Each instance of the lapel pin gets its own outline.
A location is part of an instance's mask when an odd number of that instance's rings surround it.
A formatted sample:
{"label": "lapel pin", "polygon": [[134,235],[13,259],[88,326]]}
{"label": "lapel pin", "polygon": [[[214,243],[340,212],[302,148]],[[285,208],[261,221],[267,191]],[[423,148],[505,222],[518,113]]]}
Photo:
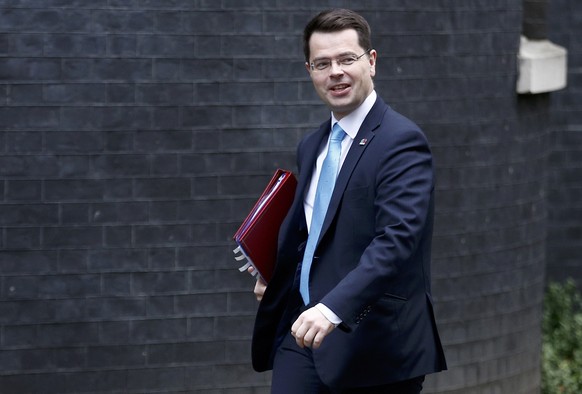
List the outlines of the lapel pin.
{"label": "lapel pin", "polygon": [[367,145],[366,144],[368,140],[365,138],[363,139],[359,142],[360,147],[361,146]]}

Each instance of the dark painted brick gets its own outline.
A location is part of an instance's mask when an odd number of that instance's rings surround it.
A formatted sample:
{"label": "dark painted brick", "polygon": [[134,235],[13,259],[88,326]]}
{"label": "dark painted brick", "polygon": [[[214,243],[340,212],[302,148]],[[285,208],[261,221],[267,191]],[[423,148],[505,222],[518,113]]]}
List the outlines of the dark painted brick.
{"label": "dark painted brick", "polygon": [[165,368],[132,370],[128,371],[128,385],[133,388],[140,390],[179,390],[184,389],[184,382],[185,378],[183,369],[169,367]]}
{"label": "dark painted brick", "polygon": [[91,271],[136,271],[134,270],[141,271],[147,268],[147,255],[142,251],[138,249],[117,249],[105,250],[96,250],[90,253],[89,257],[88,266]]}
{"label": "dark painted brick", "polygon": [[119,295],[126,296],[131,294],[131,274],[123,272],[125,273],[117,273],[105,274],[101,275],[101,295],[106,296],[117,296]]}
{"label": "dark painted brick", "polygon": [[127,82],[128,81],[135,81],[146,80],[152,77],[152,61],[145,59],[97,59],[91,63],[92,65],[93,76],[98,79]]}
{"label": "dark painted brick", "polygon": [[45,100],[50,103],[72,103],[79,104],[84,103],[103,102],[105,98],[106,87],[101,84],[57,84],[51,85],[45,87]]}
{"label": "dark painted brick", "polygon": [[167,32],[179,32],[182,30],[182,26],[183,12],[160,12],[155,14],[156,26],[156,31]]}
{"label": "dark painted brick", "polygon": [[102,137],[101,133],[93,132],[65,131],[59,131],[50,133],[45,144],[46,148],[53,152],[93,152],[100,149],[103,145]]}
{"label": "dark painted brick", "polygon": [[118,203],[99,203],[91,205],[91,222],[96,223],[125,224],[139,222],[146,222],[148,218],[148,204],[144,202],[120,202]]}
{"label": "dark painted brick", "polygon": [[[233,72],[233,61],[226,59],[197,59],[195,60],[184,60],[182,63],[182,78],[189,80],[200,80],[205,82],[209,81],[224,80],[232,78]],[[0,62],[0,73],[2,69],[2,64]]]}
{"label": "dark painted brick", "polygon": [[55,204],[24,204],[22,205],[0,205],[0,224],[5,225],[25,225],[56,224],[58,221],[58,206]]}
{"label": "dark painted brick", "polygon": [[[62,300],[25,300],[6,302],[0,303],[0,308],[3,312],[1,318],[2,324],[22,324],[41,323],[64,322],[77,321],[84,316],[85,300],[68,299]],[[25,308],[26,314],[21,313],[21,308]]]}
{"label": "dark painted brick", "polygon": [[40,233],[39,229],[31,228],[22,228],[12,229],[8,228],[5,232],[5,241],[7,249],[38,249],[41,243],[40,240]]}
{"label": "dark painted brick", "polygon": [[89,224],[89,208],[88,204],[72,204],[70,205],[63,205],[61,208],[61,212],[60,214],[62,224]]}
{"label": "dark painted brick", "polygon": [[225,12],[192,12],[190,13],[186,13],[183,18],[185,31],[191,33],[202,33],[212,31],[211,26],[213,26],[215,33],[224,33],[233,32],[234,29],[233,24],[234,23],[232,14]]}
{"label": "dark painted brick", "polygon": [[145,346],[108,346],[106,347],[89,347],[87,350],[87,367],[92,368],[133,367],[145,365],[146,359],[146,351]]}
{"label": "dark painted brick", "polygon": [[172,316],[175,314],[174,301],[174,296],[152,296],[148,298],[146,308],[146,313],[148,317],[152,317],[167,318],[167,316]]}
{"label": "dark painted brick", "polygon": [[191,234],[190,227],[186,225],[152,225],[148,226],[136,226],[135,231],[135,242],[137,245],[150,246],[177,245],[186,244],[191,241]]}
{"label": "dark painted brick", "polygon": [[[135,138],[136,149],[140,151],[178,151],[191,149],[192,143],[192,136],[190,132],[176,131],[144,131],[138,133]],[[172,117],[177,118],[178,114],[176,113],[169,113],[165,114],[157,113],[162,117]],[[158,120],[164,122],[159,117]]]}
{"label": "dark painted brick", "polygon": [[183,272],[177,271],[175,272],[137,273],[133,274],[132,286],[134,294],[151,294],[149,295],[165,293],[184,293],[187,288],[187,284],[188,276]]}
{"label": "dark painted brick", "polygon": [[93,172],[96,176],[109,177],[124,177],[143,176],[149,174],[149,166],[150,168],[148,157],[141,155],[102,155],[94,159],[92,165]]}
{"label": "dark painted brick", "polygon": [[135,196],[138,198],[156,199],[165,198],[186,198],[190,197],[190,181],[185,178],[168,178],[170,179],[161,178],[159,179],[139,179],[135,180]]}
{"label": "dark painted brick", "polygon": [[176,311],[191,316],[215,316],[213,315],[224,313],[227,307],[226,302],[226,294],[214,293],[216,294],[201,294],[182,296],[176,297]]}
{"label": "dark painted brick", "polygon": [[8,95],[9,102],[12,104],[37,103],[42,102],[43,96],[43,88],[41,85],[31,84],[25,85],[11,85]]}
{"label": "dark painted brick", "polygon": [[191,84],[156,84],[138,85],[137,90],[137,100],[142,103],[157,104],[163,103],[166,104],[180,104],[185,105],[192,104],[193,98],[193,88]]}
{"label": "dark painted brick", "polygon": [[74,57],[82,57],[103,56],[106,52],[106,36],[96,36],[86,35],[74,36],[66,34],[60,34],[58,35],[52,35],[45,39],[44,46],[44,51],[46,55],[51,56]]}
{"label": "dark painted brick", "polygon": [[16,201],[37,201],[41,200],[42,196],[42,185],[40,181],[10,181],[10,180],[6,182],[5,197],[7,201],[13,200]]}
{"label": "dark painted brick", "polygon": [[130,321],[124,321],[106,322],[100,322],[100,343],[107,344],[122,344],[130,342]]}
{"label": "dark painted brick", "polygon": [[4,346],[7,348],[14,347],[26,347],[37,346],[39,338],[37,325],[6,325],[3,331],[6,345]]}
{"label": "dark painted brick", "polygon": [[559,0],[548,5],[548,37],[557,44],[566,46],[568,50],[568,87],[551,95],[552,112],[560,119],[552,134],[552,144],[555,154],[550,156],[548,193],[549,213],[548,218],[547,275],[550,280],[562,281],[568,278],[574,278],[579,286],[582,286],[579,255],[580,239],[579,200],[582,183],[580,177],[576,177],[574,168],[579,167],[577,158],[582,150],[582,138],[580,138],[580,123],[579,88],[581,80],[579,71],[582,60],[579,49],[573,44],[580,33],[580,24],[575,22],[582,20],[582,7],[573,7],[565,1]]}
{"label": "dark painted brick", "polygon": [[44,42],[43,37],[37,34],[20,34],[12,36],[12,48],[15,53],[23,55],[29,55],[31,56],[42,55],[43,53]]}
{"label": "dark painted brick", "polygon": [[162,201],[158,202],[151,202],[149,211],[151,220],[154,222],[167,222],[174,221],[178,220],[178,202],[173,202]]}
{"label": "dark painted brick", "polygon": [[138,38],[134,35],[116,34],[107,36],[107,46],[109,55],[126,56],[135,56],[137,52],[137,46]]}
{"label": "dark painted brick", "polygon": [[64,346],[81,345],[94,344],[99,342],[99,328],[97,324],[93,323],[73,323],[71,324],[56,324],[43,327],[42,331],[40,346],[55,347]]}
{"label": "dark painted brick", "polygon": [[231,102],[232,103],[269,103],[273,101],[273,95],[274,91],[272,83],[254,83],[249,82],[245,83],[229,83],[221,85],[221,96],[223,101],[227,103]]}
{"label": "dark painted brick", "polygon": [[89,387],[93,390],[108,392],[123,391],[127,390],[127,372],[122,370],[115,370],[108,369],[101,371],[97,371],[93,370],[68,373],[62,377],[57,375],[57,377],[66,383],[69,392],[73,392],[79,390],[84,390]]}
{"label": "dark painted brick", "polygon": [[100,124],[103,128],[111,130],[133,130],[147,128],[150,126],[151,112],[149,108],[139,107],[97,107],[94,112],[96,117],[100,120]]}
{"label": "dark painted brick", "polygon": [[150,57],[173,57],[178,56],[183,58],[194,57],[196,45],[196,41],[194,37],[171,35],[167,36],[156,36],[143,39],[138,41],[137,51],[139,55]]}
{"label": "dark painted brick", "polygon": [[48,201],[79,200],[93,199],[97,200],[101,199],[105,192],[105,181],[85,179],[86,180],[59,180],[47,181],[45,184],[45,195]]}
{"label": "dark painted brick", "polygon": [[53,80],[61,77],[60,63],[58,59],[26,58],[17,58],[15,59],[0,59],[0,79],[5,80],[40,81],[38,80]]}
{"label": "dark painted brick", "polygon": [[253,314],[248,316],[219,317],[216,319],[216,329],[215,334],[217,338],[249,338],[250,333],[252,333],[255,318]]}
{"label": "dark painted brick", "polygon": [[229,201],[221,200],[200,200],[198,201],[186,201],[180,204],[179,212],[180,216],[196,222],[216,222],[231,217],[232,215]]}
{"label": "dark painted brick", "polygon": [[136,89],[134,84],[114,83],[116,84],[110,84],[107,88],[107,101],[111,103],[136,103]]}
{"label": "dark painted brick", "polygon": [[141,11],[129,12],[122,10],[104,10],[102,11],[94,11],[95,31],[112,32],[125,32],[127,31],[145,33],[143,32],[150,32],[153,30],[154,22],[153,13],[146,11]]}
{"label": "dark painted brick", "polygon": [[123,200],[131,199],[133,191],[133,187],[131,183],[124,179],[117,180],[105,180],[105,190],[104,197],[105,201],[122,199]]}
{"label": "dark painted brick", "polygon": [[91,77],[92,63],[94,62],[90,59],[63,59],[62,64],[62,76],[63,80],[68,81],[74,81],[90,79]]}
{"label": "dark painted brick", "polygon": [[195,317],[189,319],[187,338],[193,340],[205,340],[210,338],[214,338],[215,319],[211,317]]}
{"label": "dark painted brick", "polygon": [[[229,312],[236,314],[243,314],[254,315],[257,309],[258,305],[257,301],[254,294],[250,294],[246,290],[238,293],[234,291],[229,294],[228,307]],[[253,284],[251,278],[247,277],[243,279],[247,284],[247,288],[249,284]]]}
{"label": "dark painted brick", "polygon": [[87,316],[92,319],[117,319],[121,317],[126,318],[136,318],[145,316],[145,301],[143,298],[135,297],[118,297],[112,298],[94,298],[87,300]]}
{"label": "dark painted brick", "polygon": [[176,255],[176,249],[169,247],[164,247],[160,248],[152,248],[149,250],[149,254],[148,258],[151,269],[156,270],[162,269],[167,270],[173,269],[177,260]]}
{"label": "dark painted brick", "polygon": [[77,247],[81,246],[86,247],[96,247],[102,245],[103,241],[102,238],[103,238],[101,229],[97,227],[79,227],[63,228],[50,227],[43,229],[43,244],[47,247]]}
{"label": "dark painted brick", "polygon": [[133,133],[129,132],[109,132],[104,135],[105,141],[104,147],[106,151],[116,152],[125,151],[129,151],[134,147],[133,138]]}
{"label": "dark painted brick", "polygon": [[155,60],[154,65],[154,78],[157,80],[176,80],[180,79],[181,69],[181,61],[176,59],[167,59],[161,58]]}
{"label": "dark painted brick", "polygon": [[193,195],[199,197],[209,198],[213,198],[219,195],[219,187],[218,183],[219,179],[217,176],[206,177],[202,176],[203,177],[197,177],[192,179],[192,183]]}
{"label": "dark painted brick", "polygon": [[13,130],[42,129],[49,129],[57,126],[59,122],[59,118],[58,109],[49,107],[4,107],[0,109],[0,127]]}
{"label": "dark painted brick", "polygon": [[107,247],[129,247],[133,246],[132,235],[132,228],[128,226],[112,226],[104,228],[104,242]]}
{"label": "dark painted brick", "polygon": [[192,342],[190,343],[172,344],[154,345],[150,346],[150,360],[152,364],[168,363],[172,361],[182,363],[220,363],[224,361],[224,343],[220,342]]}
{"label": "dark painted brick", "polygon": [[39,393],[44,392],[48,394],[64,393],[66,389],[63,377],[56,374],[21,374],[19,375],[14,375],[2,376],[0,379],[0,390],[4,392],[35,393]]}
{"label": "dark painted brick", "polygon": [[34,132],[5,132],[5,139],[6,149],[8,153],[40,153],[43,148],[43,137],[42,133],[37,132],[33,131]]}
{"label": "dark painted brick", "polygon": [[88,253],[84,250],[63,250],[58,252],[58,258],[59,272],[68,272],[83,273],[87,271],[87,257]]}
{"label": "dark painted brick", "polygon": [[[159,320],[148,320],[134,321],[131,327],[131,338],[139,343],[163,342],[168,341],[174,342],[184,340],[186,337],[186,331],[187,323],[186,319],[163,319]],[[185,345],[181,344],[178,346],[182,347]]]}
{"label": "dark painted brick", "polygon": [[[219,248],[211,246],[206,246],[202,245],[194,248],[180,248],[177,263],[179,267],[211,268],[221,267],[231,267],[234,265],[230,255],[225,254],[224,248]],[[229,235],[229,239],[233,236]]]}
{"label": "dark painted brick", "polygon": [[251,354],[250,344],[246,341],[226,341],[226,360],[231,363],[245,363],[249,358]]}

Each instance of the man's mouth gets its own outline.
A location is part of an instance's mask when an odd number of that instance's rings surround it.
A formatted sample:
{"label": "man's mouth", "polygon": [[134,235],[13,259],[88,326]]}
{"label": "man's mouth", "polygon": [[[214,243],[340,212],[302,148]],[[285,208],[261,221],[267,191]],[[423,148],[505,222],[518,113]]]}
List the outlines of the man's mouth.
{"label": "man's mouth", "polygon": [[339,93],[344,91],[350,87],[350,85],[346,84],[339,84],[331,87],[330,89],[332,92]]}

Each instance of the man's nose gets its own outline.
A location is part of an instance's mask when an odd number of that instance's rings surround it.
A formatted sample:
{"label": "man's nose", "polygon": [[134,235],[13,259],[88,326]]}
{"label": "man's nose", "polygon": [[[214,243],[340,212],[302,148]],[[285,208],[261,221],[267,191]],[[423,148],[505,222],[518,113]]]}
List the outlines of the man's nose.
{"label": "man's nose", "polygon": [[332,61],[331,62],[330,69],[330,73],[333,75],[343,74],[343,70],[342,66],[339,61],[334,60]]}

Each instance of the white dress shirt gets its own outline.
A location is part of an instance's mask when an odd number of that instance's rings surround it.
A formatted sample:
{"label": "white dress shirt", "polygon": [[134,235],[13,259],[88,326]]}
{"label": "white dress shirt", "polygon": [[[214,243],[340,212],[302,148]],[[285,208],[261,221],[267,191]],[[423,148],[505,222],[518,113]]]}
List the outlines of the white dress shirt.
{"label": "white dress shirt", "polygon": [[[376,100],[377,96],[376,92],[373,90],[360,106],[339,121],[339,125],[343,129],[347,136],[342,140],[340,162],[340,171],[348,152],[361,126]],[[304,209],[308,231],[310,229],[316,190],[323,162],[325,158],[329,144],[329,137],[320,148],[309,186],[304,197]],[[315,307],[331,322],[336,325],[341,324],[341,320],[336,314],[323,304],[319,303]],[[331,118],[330,131],[338,121],[332,112]]]}

